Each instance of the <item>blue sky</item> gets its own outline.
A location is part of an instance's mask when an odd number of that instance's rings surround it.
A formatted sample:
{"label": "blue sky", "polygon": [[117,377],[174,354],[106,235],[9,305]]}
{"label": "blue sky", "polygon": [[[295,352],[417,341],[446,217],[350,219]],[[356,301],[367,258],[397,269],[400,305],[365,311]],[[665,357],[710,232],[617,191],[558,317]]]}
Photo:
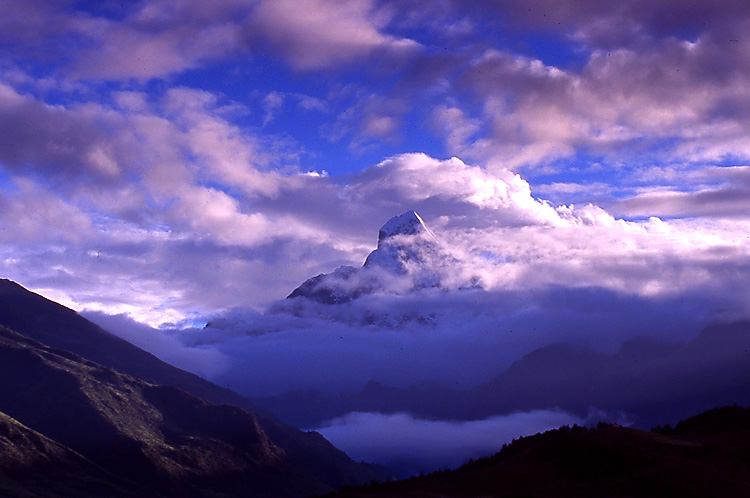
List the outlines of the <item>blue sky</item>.
{"label": "blue sky", "polygon": [[[268,307],[310,275],[361,262],[374,245],[378,227],[391,216],[415,208],[442,238],[469,254],[479,245],[515,268],[487,268],[488,288],[522,285],[509,274],[544,287],[539,268],[555,267],[556,284],[602,286],[624,292],[671,296],[673,282],[700,289],[730,287],[719,275],[745,275],[750,211],[750,59],[749,16],[742,2],[625,1],[612,6],[591,0],[560,4],[546,0],[490,2],[383,0],[264,0],[96,2],[0,0],[4,15],[0,23],[0,272],[73,307],[123,314],[155,324],[195,317],[234,306]],[[604,265],[612,274],[591,270],[607,258],[630,265]]]}

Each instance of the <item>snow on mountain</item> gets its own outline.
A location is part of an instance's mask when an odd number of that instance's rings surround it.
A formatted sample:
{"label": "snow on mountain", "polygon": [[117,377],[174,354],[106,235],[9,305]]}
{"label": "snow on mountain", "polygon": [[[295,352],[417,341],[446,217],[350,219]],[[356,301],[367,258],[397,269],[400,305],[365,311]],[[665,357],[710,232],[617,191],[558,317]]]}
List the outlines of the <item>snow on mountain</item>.
{"label": "snow on mountain", "polygon": [[402,235],[410,235],[427,234],[433,241],[437,242],[437,238],[434,235],[427,227],[421,217],[415,211],[411,210],[392,218],[382,226],[379,231],[378,246],[391,237]]}
{"label": "snow on mountain", "polygon": [[417,265],[423,266],[441,257],[438,240],[415,211],[408,211],[400,215],[392,218],[380,228],[378,238],[378,247],[365,260],[364,267],[378,267],[394,273],[403,274],[407,273]]}
{"label": "snow on mountain", "polygon": [[[423,289],[443,288],[456,286],[455,272],[462,263],[446,249],[415,211],[408,211],[389,220],[379,230],[377,248],[368,255],[362,267],[343,266],[328,274],[320,274],[305,281],[289,295],[288,299],[303,297],[323,304],[341,304],[372,293],[406,294]],[[478,287],[478,276],[460,279],[460,287]]]}

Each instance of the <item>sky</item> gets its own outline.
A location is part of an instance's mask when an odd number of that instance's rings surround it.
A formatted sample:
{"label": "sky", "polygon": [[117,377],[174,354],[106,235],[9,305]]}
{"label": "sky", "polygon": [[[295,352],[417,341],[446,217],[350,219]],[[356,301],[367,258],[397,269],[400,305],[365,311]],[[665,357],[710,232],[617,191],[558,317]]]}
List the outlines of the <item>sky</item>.
{"label": "sky", "polygon": [[306,278],[345,263],[358,265],[375,245],[377,228],[392,216],[413,208],[450,242],[472,236],[498,258],[554,269],[559,284],[598,285],[658,294],[678,285],[726,285],[714,277],[747,271],[750,177],[748,132],[750,16],[741,2],[573,2],[523,1],[492,2],[336,0],[95,2],[3,0],[0,42],[0,272],[74,308],[126,314],[153,325],[195,318],[205,313],[236,306],[263,308],[282,298]]}
{"label": "sky", "polygon": [[[353,393],[372,379],[394,386],[435,381],[467,386],[487,380],[533,349],[565,339],[611,352],[635,334],[670,341],[690,341],[706,323],[750,316],[750,10],[740,1],[525,1],[299,0],[140,1],[0,0],[0,274],[76,310],[164,359],[251,396],[271,396],[300,388]],[[415,209],[451,256],[443,292],[372,296],[343,306],[289,305],[283,299],[307,278],[345,265],[360,266],[377,244],[378,229],[388,218]],[[409,427],[415,420],[359,414],[331,421],[325,434],[346,434],[352,425]],[[552,413],[552,420],[579,420],[579,415]],[[444,433],[462,433],[467,427],[447,424]],[[479,285],[471,292],[460,291],[469,279]]]}

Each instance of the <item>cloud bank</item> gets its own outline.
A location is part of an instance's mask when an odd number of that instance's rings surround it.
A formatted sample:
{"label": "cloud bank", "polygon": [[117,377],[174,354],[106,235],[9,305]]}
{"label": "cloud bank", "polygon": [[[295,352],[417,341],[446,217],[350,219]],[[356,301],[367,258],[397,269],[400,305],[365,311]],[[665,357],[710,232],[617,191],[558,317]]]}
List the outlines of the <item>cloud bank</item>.
{"label": "cloud bank", "polygon": [[333,420],[317,430],[336,446],[342,449],[355,460],[377,463],[389,467],[399,479],[436,470],[456,468],[470,460],[494,454],[505,444],[518,437],[533,434],[565,425],[585,425],[585,420],[563,412],[537,410],[525,413],[516,413],[505,416],[467,422],[436,421],[420,420],[406,414],[384,415],[376,413],[351,413],[344,417]]}

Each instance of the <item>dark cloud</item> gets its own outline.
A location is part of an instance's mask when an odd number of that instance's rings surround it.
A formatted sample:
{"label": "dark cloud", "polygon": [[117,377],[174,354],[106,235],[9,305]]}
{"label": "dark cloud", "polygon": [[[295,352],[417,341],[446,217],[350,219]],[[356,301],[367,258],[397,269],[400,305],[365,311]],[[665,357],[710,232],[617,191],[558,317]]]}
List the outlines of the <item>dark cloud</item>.
{"label": "dark cloud", "polygon": [[496,14],[500,22],[512,29],[537,29],[583,35],[598,43],[621,44],[627,40],[638,42],[638,35],[658,37],[677,36],[692,36],[707,29],[724,29],[749,16],[741,1],[715,3],[692,0],[676,4],[666,0],[655,1],[633,0],[617,3],[604,3],[593,0],[578,0],[561,4],[552,0],[514,1],[508,2],[481,1],[473,3],[473,9]]}
{"label": "dark cloud", "polygon": [[82,106],[72,109],[47,105],[28,96],[19,94],[10,87],[0,83],[0,160],[5,167],[16,173],[38,173],[63,188],[70,182],[94,181],[98,183],[106,183],[117,179],[120,173],[107,131],[120,125],[116,117],[96,110],[95,106],[88,108]]}
{"label": "dark cloud", "polygon": [[152,0],[112,9],[106,7],[77,10],[74,2],[4,2],[5,19],[13,22],[2,23],[4,45],[20,56],[44,60],[43,52],[48,51],[50,60],[62,62],[67,75],[86,80],[146,80],[163,77],[199,67],[208,62],[273,52],[295,69],[306,70],[335,67],[351,64],[372,56],[395,63],[404,58],[410,58],[419,48],[419,44],[409,38],[399,37],[386,32],[388,21],[387,9],[377,9],[373,1],[350,0],[333,4],[316,0],[306,0],[302,6],[298,2],[276,1],[230,0],[201,5],[186,1],[169,2]]}

